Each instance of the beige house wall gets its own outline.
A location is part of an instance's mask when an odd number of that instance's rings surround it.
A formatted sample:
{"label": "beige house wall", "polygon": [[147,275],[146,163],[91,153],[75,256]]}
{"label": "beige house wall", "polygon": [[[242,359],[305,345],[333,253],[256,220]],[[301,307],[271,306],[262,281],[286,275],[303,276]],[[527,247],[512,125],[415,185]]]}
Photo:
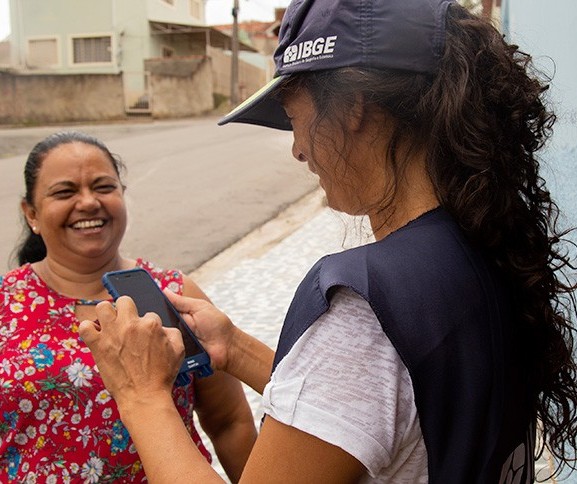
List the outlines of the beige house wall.
{"label": "beige house wall", "polygon": [[[231,87],[231,56],[218,49],[210,49],[209,54],[212,59],[213,87],[215,94],[219,94],[228,98],[230,97]],[[245,62],[239,59],[239,88],[240,100],[243,101],[263,86],[269,79],[270,75],[267,71]]]}
{"label": "beige house wall", "polygon": [[61,122],[108,120],[121,119],[125,117],[122,80],[121,75],[22,75],[0,71],[0,124],[47,124]]}
{"label": "beige house wall", "polygon": [[[50,124],[64,122],[105,121],[127,118],[123,74],[24,74],[6,70],[0,72],[0,124]],[[148,81],[146,98],[150,101],[148,113],[154,118],[186,117],[204,114],[214,108],[215,94],[228,99],[230,92],[230,56],[217,49],[211,49],[211,56],[198,56],[182,58],[150,59],[145,62]],[[246,62],[239,61],[239,76],[241,100],[245,99],[267,82],[271,71],[267,71]]]}
{"label": "beige house wall", "polygon": [[214,105],[212,90],[212,78],[211,59],[206,57],[199,58],[167,59],[157,59],[145,61],[145,68],[149,75],[149,90],[151,98],[151,113],[154,118],[184,117],[202,114],[212,110]]}
{"label": "beige house wall", "polygon": [[9,66],[10,64],[10,54],[11,52],[10,47],[10,43],[7,41],[4,41],[0,42],[0,66]]}

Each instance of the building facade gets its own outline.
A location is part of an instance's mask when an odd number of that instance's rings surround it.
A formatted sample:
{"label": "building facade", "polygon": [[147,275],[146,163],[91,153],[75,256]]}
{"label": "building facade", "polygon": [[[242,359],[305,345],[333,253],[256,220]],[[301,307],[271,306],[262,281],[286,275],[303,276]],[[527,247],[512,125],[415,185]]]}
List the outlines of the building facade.
{"label": "building facade", "polygon": [[[170,59],[178,60],[178,72],[182,73],[182,59],[189,60],[189,68],[183,70],[192,75],[194,66],[205,66],[202,60],[216,58],[215,62],[230,63],[230,56],[222,55],[232,44],[231,36],[205,25],[205,0],[10,0],[10,15],[11,27],[9,65],[11,71],[20,75],[51,76],[120,76],[126,113],[149,113],[153,111],[150,73],[145,64],[153,59],[165,61],[154,65],[156,74],[162,75],[161,66],[166,66],[167,76],[174,76],[175,66],[170,66]],[[257,50],[242,42],[239,48],[253,53]],[[257,72],[254,84],[259,86],[265,75]],[[215,66],[214,71],[226,71],[227,66]]]}

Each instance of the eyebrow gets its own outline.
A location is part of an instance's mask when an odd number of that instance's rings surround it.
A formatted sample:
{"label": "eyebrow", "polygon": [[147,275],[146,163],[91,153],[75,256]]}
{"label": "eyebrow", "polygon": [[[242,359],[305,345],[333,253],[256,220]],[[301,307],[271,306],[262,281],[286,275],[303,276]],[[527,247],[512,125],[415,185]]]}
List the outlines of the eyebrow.
{"label": "eyebrow", "polygon": [[[72,182],[68,180],[62,180],[56,182],[48,187],[48,191],[61,187],[68,187],[73,188],[77,186],[76,183]],[[91,184],[93,185],[103,181],[112,181],[120,185],[120,181],[115,177],[108,175],[103,175],[94,179]]]}
{"label": "eyebrow", "polygon": [[47,191],[50,191],[56,188],[65,187],[73,187],[76,185],[72,182],[68,181],[64,180],[65,181],[59,181],[51,185],[47,188]]}

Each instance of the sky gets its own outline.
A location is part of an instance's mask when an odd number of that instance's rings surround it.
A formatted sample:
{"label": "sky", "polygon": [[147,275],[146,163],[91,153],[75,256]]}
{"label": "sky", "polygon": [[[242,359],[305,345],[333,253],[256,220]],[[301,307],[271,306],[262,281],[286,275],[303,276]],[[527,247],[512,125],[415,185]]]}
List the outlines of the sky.
{"label": "sky", "polygon": [[4,39],[9,33],[9,21],[8,4],[8,0],[0,0],[0,40]]}
{"label": "sky", "polygon": [[[275,7],[286,7],[290,0],[239,0],[239,21],[254,20],[270,21],[274,20],[274,11]],[[232,23],[232,13],[233,0],[208,0],[206,3],[207,24],[215,24]]]}
{"label": "sky", "polygon": [[[239,21],[254,20],[270,21],[274,20],[274,7],[286,7],[290,0],[239,0]],[[232,23],[232,17],[231,13],[233,4],[233,0],[207,0],[206,5],[207,24],[221,24]],[[0,40],[4,39],[9,33],[9,23],[8,0],[0,0]]]}

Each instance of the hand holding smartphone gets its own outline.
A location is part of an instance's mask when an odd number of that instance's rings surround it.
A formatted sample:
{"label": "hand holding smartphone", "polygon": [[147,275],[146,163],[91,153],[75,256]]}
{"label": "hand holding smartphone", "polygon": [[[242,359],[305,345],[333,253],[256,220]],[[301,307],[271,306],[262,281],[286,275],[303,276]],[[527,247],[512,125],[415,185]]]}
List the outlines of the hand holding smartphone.
{"label": "hand holding smartphone", "polygon": [[164,327],[178,328],[182,335],[185,347],[185,357],[177,378],[177,384],[185,384],[190,381],[185,374],[191,371],[200,377],[210,376],[213,372],[210,363],[210,358],[179,313],[166,297],[148,272],[140,268],[108,272],[103,275],[102,280],[105,287],[115,300],[122,295],[126,295],[132,298],[141,317],[148,312],[155,312],[160,318]]}

